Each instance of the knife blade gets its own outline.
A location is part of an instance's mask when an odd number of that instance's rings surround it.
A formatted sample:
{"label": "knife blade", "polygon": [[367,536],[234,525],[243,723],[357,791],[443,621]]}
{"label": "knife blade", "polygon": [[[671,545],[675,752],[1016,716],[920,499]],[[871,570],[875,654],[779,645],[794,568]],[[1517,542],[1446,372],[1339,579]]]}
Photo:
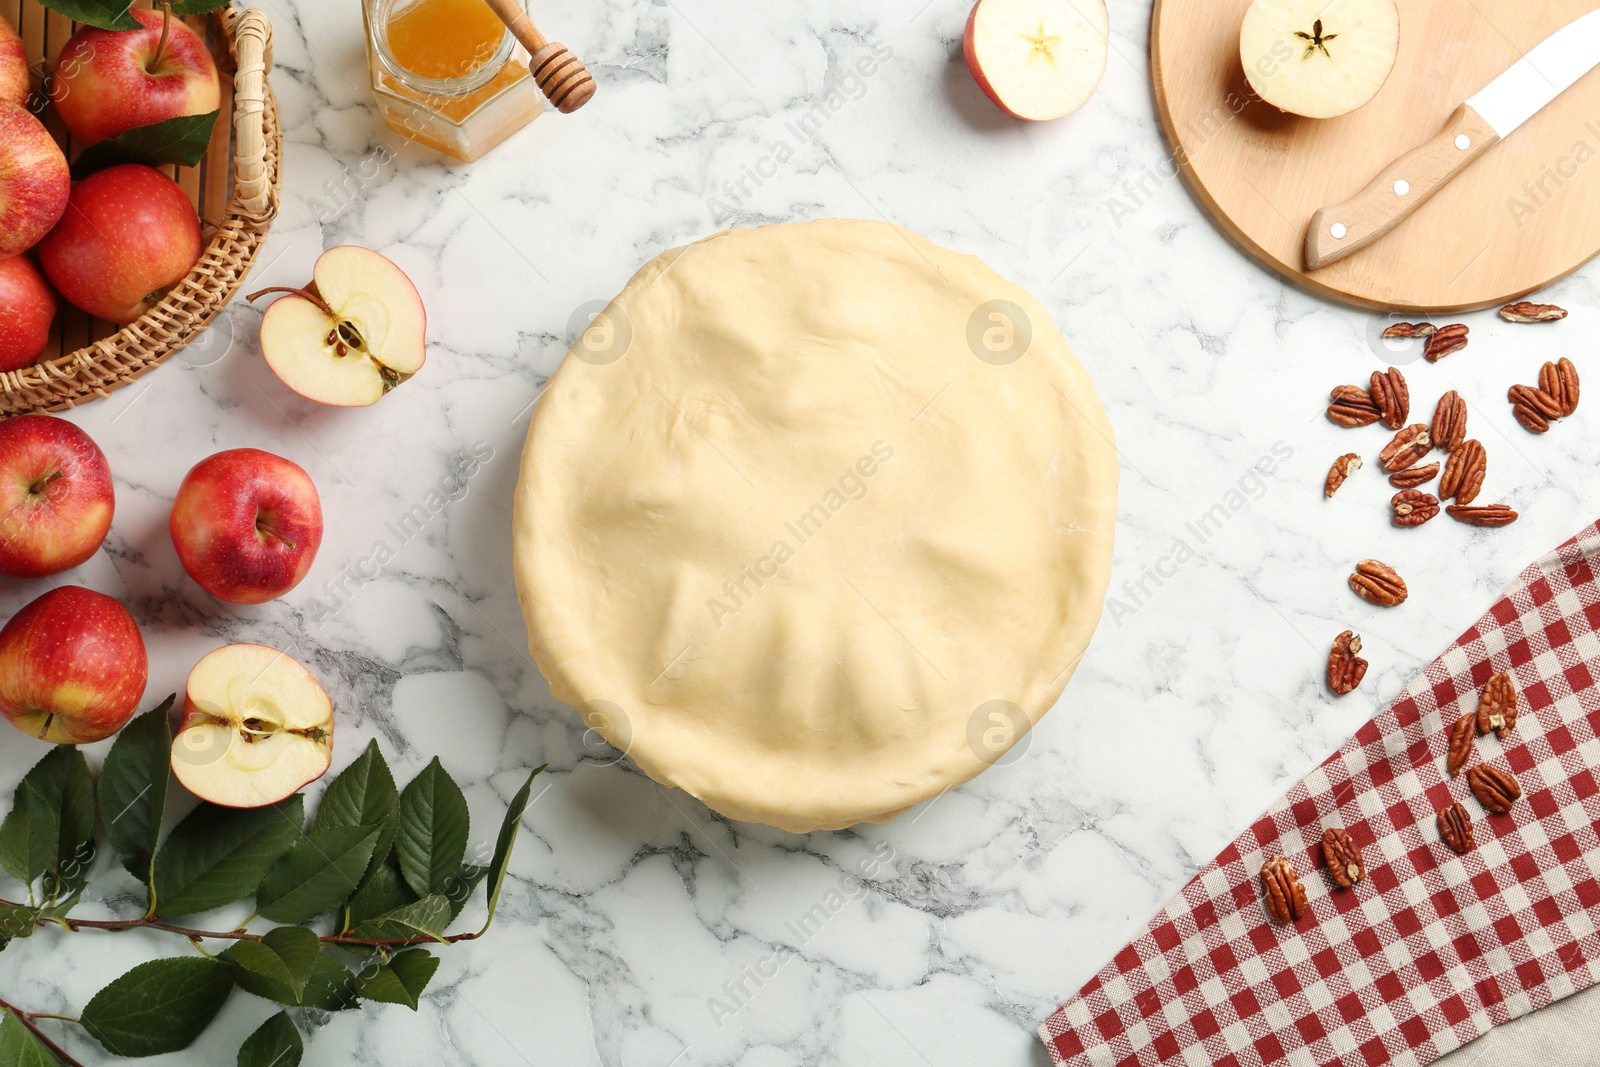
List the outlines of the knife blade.
{"label": "knife blade", "polygon": [[1394,228],[1483,153],[1509,135],[1600,63],[1600,13],[1597,9],[1554,32],[1457,109],[1439,135],[1393,162],[1359,193],[1347,201],[1315,211],[1308,226],[1305,247],[1306,268],[1313,272],[1366,247]]}

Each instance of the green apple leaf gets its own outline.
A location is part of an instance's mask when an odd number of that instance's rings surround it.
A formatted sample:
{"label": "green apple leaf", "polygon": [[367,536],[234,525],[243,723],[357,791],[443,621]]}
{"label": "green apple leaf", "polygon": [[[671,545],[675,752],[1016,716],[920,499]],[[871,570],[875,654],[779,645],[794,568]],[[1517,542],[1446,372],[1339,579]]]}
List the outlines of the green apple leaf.
{"label": "green apple leaf", "polygon": [[174,0],[172,7],[175,14],[187,16],[207,13],[227,6],[230,0]]}
{"label": "green apple leaf", "polygon": [[93,853],[92,842],[96,811],[93,779],[83,754],[73,746],[56,746],[23,777],[14,794],[13,808],[0,827],[0,867],[29,884],[47,871],[59,873],[70,865],[72,880],[86,879],[87,864]]}
{"label": "green apple leaf", "polygon": [[399,795],[391,771],[374,740],[362,755],[336,777],[323,795],[313,823],[313,831],[350,826],[375,826],[381,829],[362,881],[371,877],[388,856],[395,836],[399,804]]}
{"label": "green apple leaf", "polygon": [[461,790],[435,757],[401,794],[399,823],[395,840],[395,850],[405,880],[419,896],[444,893],[462,865],[470,832],[468,807]]}
{"label": "green apple leaf", "polygon": [[281,1011],[264,1022],[243,1044],[237,1056],[237,1067],[298,1067],[302,1059],[304,1048],[301,1036],[286,1012]]}
{"label": "green apple leaf", "polygon": [[258,914],[274,922],[295,923],[307,921],[338,907],[350,897],[368,864],[381,831],[379,827],[356,825],[314,829],[283,855],[266,875],[256,892]]}
{"label": "green apple leaf", "polygon": [[493,921],[521,824],[522,817],[528,805],[534,780],[546,769],[547,765],[542,765],[532,771],[525,783],[513,797],[500,829],[494,854],[489,869],[488,914],[480,935],[486,933]]}
{"label": "green apple leaf", "polygon": [[2,1011],[0,1015],[0,1063],[10,1067],[60,1067],[60,1061],[38,1037],[24,1026],[10,1011]]}
{"label": "green apple leaf", "polygon": [[272,806],[254,809],[228,809],[203,802],[174,829],[155,857],[153,882],[158,912],[166,917],[199,913],[227,905],[250,895],[277,861],[301,835],[303,820],[303,796],[296,794]]}
{"label": "green apple leaf", "polygon": [[119,733],[105,760],[98,786],[100,807],[109,842],[127,871],[142,882],[149,881],[150,864],[158,842],[170,780],[171,736],[169,713],[176,699],[173,694],[158,707],[137,717]]}
{"label": "green apple leaf", "polygon": [[187,1049],[218,1013],[235,985],[224,967],[214,960],[200,957],[158,959],[137,966],[102,989],[85,1005],[78,1021],[108,1051],[121,1057],[142,1057]]}
{"label": "green apple leaf", "polygon": [[71,177],[75,181],[115,165],[134,163],[156,166],[172,164],[194,167],[205,157],[219,112],[215,111],[202,115],[177,117],[130,129],[117,137],[96,143],[82,152],[71,168]]}
{"label": "green apple leaf", "polygon": [[418,1007],[419,999],[439,967],[440,960],[423,948],[410,948],[397,953],[386,962],[374,968],[364,968],[357,977],[357,993],[366,1000],[379,1002],[405,1005],[415,1011]]}
{"label": "green apple leaf", "polygon": [[142,25],[127,12],[131,4],[126,0],[40,0],[43,7],[76,21],[102,29],[117,31],[139,29]]}
{"label": "green apple leaf", "polygon": [[360,1003],[356,991],[356,976],[326,947],[318,957],[307,982],[300,1006],[326,1011],[339,1011],[354,1008]]}
{"label": "green apple leaf", "polygon": [[410,940],[420,935],[442,941],[451,918],[449,898],[441,894],[434,894],[388,912],[356,927],[349,935],[355,939],[394,942]]}
{"label": "green apple leaf", "polygon": [[238,986],[255,995],[291,1006],[299,1005],[320,954],[321,946],[318,936],[311,930],[293,925],[272,929],[259,941],[238,941],[218,957]]}
{"label": "green apple leaf", "polygon": [[406,884],[396,862],[391,859],[378,867],[368,878],[349,902],[347,925],[358,925],[410,903],[415,902],[418,898]]}
{"label": "green apple leaf", "polygon": [[0,906],[0,948],[11,940],[27,938],[32,935],[37,927],[37,921],[42,915],[41,909],[27,905],[6,903]]}

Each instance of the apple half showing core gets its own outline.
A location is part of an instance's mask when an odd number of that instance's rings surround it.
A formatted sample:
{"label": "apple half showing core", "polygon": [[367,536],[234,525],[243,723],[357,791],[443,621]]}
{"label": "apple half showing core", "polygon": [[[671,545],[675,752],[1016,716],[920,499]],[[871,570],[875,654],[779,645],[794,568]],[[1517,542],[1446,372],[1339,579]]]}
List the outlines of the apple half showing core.
{"label": "apple half showing core", "polygon": [[420,370],[426,359],[426,313],[416,288],[400,268],[379,253],[356,246],[340,246],[322,253],[313,268],[313,281],[303,289],[269,288],[249,295],[249,301],[270,294],[283,294],[263,315],[260,335],[263,357],[277,376],[294,391],[311,400],[333,406],[369,406]]}
{"label": "apple half showing core", "polygon": [[257,644],[234,644],[215,650],[201,659],[188,676],[181,725],[171,747],[171,766],[177,781],[199,798],[228,808],[254,808],[279,802],[322,776],[331,764],[334,725],[332,705],[324,689],[305,667],[281,651]]}
{"label": "apple half showing core", "polygon": [[1109,21],[1105,0],[979,0],[969,16],[963,39],[963,55],[975,83],[998,107],[1016,118],[1039,121],[1059,118],[1078,110],[1096,91],[1107,69]]}
{"label": "apple half showing core", "polygon": [[1391,74],[1399,50],[1400,16],[1394,0],[1255,0],[1244,16],[1240,36],[1240,59],[1250,86],[1261,99],[1283,111],[1314,119],[1334,118],[1356,110],[1375,98]]}

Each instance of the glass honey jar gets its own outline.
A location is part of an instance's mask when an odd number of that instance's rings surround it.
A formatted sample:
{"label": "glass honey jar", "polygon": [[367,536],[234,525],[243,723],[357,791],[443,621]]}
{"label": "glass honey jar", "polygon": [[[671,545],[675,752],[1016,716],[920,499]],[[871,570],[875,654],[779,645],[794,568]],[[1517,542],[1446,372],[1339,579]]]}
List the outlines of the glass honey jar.
{"label": "glass honey jar", "polygon": [[475,161],[540,115],[545,101],[528,69],[528,56],[485,0],[363,0],[368,42],[369,74],[380,113],[390,127],[411,140],[463,161]]}

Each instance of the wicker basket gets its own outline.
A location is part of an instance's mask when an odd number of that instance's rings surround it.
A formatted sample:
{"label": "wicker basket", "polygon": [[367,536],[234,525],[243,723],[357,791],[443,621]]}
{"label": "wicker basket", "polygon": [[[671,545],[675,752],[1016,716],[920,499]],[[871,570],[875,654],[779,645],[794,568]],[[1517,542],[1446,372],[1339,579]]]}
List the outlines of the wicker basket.
{"label": "wicker basket", "polygon": [[[238,291],[255,260],[279,205],[281,138],[276,103],[266,79],[271,57],[271,24],[260,11],[230,9],[185,20],[207,39],[222,75],[224,113],[232,110],[233,124],[218,120],[206,158],[196,167],[163,168],[190,194],[205,227],[206,245],[193,271],[156,306],[135,322],[122,328],[93,319],[63,303],[44,358],[30,367],[0,374],[0,417],[29,412],[62,410],[124,386],[169,358],[207,328]],[[0,0],[0,13],[19,26],[36,72],[48,68],[78,26],[29,0]],[[71,143],[52,111],[45,111],[45,122],[72,157],[81,146]]]}

